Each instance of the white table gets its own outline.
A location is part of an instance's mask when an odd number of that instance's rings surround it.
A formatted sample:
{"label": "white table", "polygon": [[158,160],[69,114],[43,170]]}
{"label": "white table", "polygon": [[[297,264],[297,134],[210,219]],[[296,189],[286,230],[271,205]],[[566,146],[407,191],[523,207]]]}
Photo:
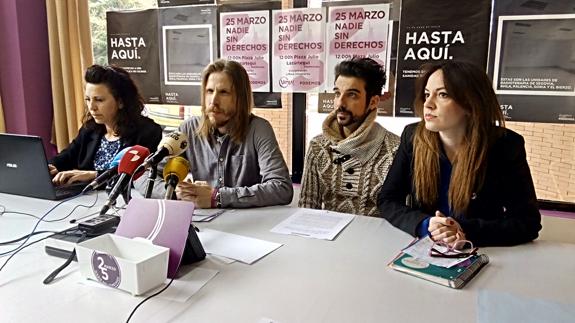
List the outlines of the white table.
{"label": "white table", "polygon": [[[210,223],[199,224],[199,228],[209,228],[282,243],[282,247],[252,265],[237,263],[226,265],[209,258],[196,266],[219,270],[219,274],[185,304],[153,298],[138,309],[131,322],[244,322],[255,323],[264,317],[280,322],[476,322],[477,292],[485,289],[575,305],[575,245],[540,241],[515,247],[482,249],[492,261],[464,290],[454,290],[409,276],[389,269],[386,264],[411,240],[410,236],[394,228],[381,218],[357,217],[333,242],[271,233],[270,229],[297,210],[291,207],[269,207],[225,213]],[[71,276],[77,269],[76,262],[60,274],[63,278],[48,286],[41,284],[44,277],[64,261],[44,254],[42,242],[16,255],[0,274],[0,322],[124,322],[131,311],[142,299],[121,291],[102,289],[81,285]],[[0,217],[0,240],[4,241],[24,234],[31,229],[35,219],[20,216]],[[0,204],[21,211],[36,211],[49,206],[51,202],[0,194]],[[83,198],[93,202],[93,195]],[[68,226],[67,222],[59,224],[60,228]],[[0,258],[1,265],[7,258]]]}

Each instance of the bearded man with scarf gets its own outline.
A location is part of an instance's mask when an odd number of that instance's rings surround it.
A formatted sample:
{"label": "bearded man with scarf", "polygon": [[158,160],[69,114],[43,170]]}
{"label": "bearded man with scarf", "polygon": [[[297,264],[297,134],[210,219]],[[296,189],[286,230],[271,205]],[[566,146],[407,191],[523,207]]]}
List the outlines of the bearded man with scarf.
{"label": "bearded man with scarf", "polygon": [[321,209],[371,216],[378,216],[377,197],[392,162],[399,143],[399,137],[385,129],[375,121],[382,88],[385,82],[385,73],[382,66],[370,58],[356,58],[338,63],[335,69],[336,77],[334,87],[334,109],[323,122],[322,133],[311,140],[305,159],[299,203],[299,207]]}

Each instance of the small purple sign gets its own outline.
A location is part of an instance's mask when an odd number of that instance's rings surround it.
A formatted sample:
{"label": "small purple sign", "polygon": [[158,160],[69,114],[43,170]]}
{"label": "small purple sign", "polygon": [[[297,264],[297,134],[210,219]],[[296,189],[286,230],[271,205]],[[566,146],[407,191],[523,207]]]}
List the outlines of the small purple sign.
{"label": "small purple sign", "polygon": [[100,253],[93,251],[91,260],[93,273],[94,273],[98,281],[106,285],[114,288],[118,287],[121,281],[121,272],[119,264],[113,256],[104,253]]}

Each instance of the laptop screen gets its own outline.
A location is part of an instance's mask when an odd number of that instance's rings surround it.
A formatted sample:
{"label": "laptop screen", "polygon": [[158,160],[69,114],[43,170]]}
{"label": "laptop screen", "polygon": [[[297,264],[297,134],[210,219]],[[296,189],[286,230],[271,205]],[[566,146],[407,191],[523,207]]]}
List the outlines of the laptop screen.
{"label": "laptop screen", "polygon": [[0,192],[5,193],[52,200],[57,199],[56,195],[49,171],[41,137],[33,136],[6,134],[0,134]]}

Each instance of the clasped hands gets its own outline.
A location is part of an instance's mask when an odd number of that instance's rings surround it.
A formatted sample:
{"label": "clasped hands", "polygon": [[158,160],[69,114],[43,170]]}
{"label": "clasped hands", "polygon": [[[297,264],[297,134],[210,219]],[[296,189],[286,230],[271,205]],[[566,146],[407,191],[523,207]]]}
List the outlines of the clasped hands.
{"label": "clasped hands", "polygon": [[209,185],[205,182],[201,181],[192,182],[192,179],[187,178],[178,184],[175,191],[178,198],[181,200],[194,202],[197,207],[202,208],[212,208],[212,195],[214,188]]}
{"label": "clasped hands", "polygon": [[432,240],[437,241],[441,241],[457,249],[457,242],[459,241],[466,240],[465,234],[457,221],[450,217],[445,217],[445,215],[439,211],[435,211],[435,216],[430,218],[428,229],[431,235]]}

